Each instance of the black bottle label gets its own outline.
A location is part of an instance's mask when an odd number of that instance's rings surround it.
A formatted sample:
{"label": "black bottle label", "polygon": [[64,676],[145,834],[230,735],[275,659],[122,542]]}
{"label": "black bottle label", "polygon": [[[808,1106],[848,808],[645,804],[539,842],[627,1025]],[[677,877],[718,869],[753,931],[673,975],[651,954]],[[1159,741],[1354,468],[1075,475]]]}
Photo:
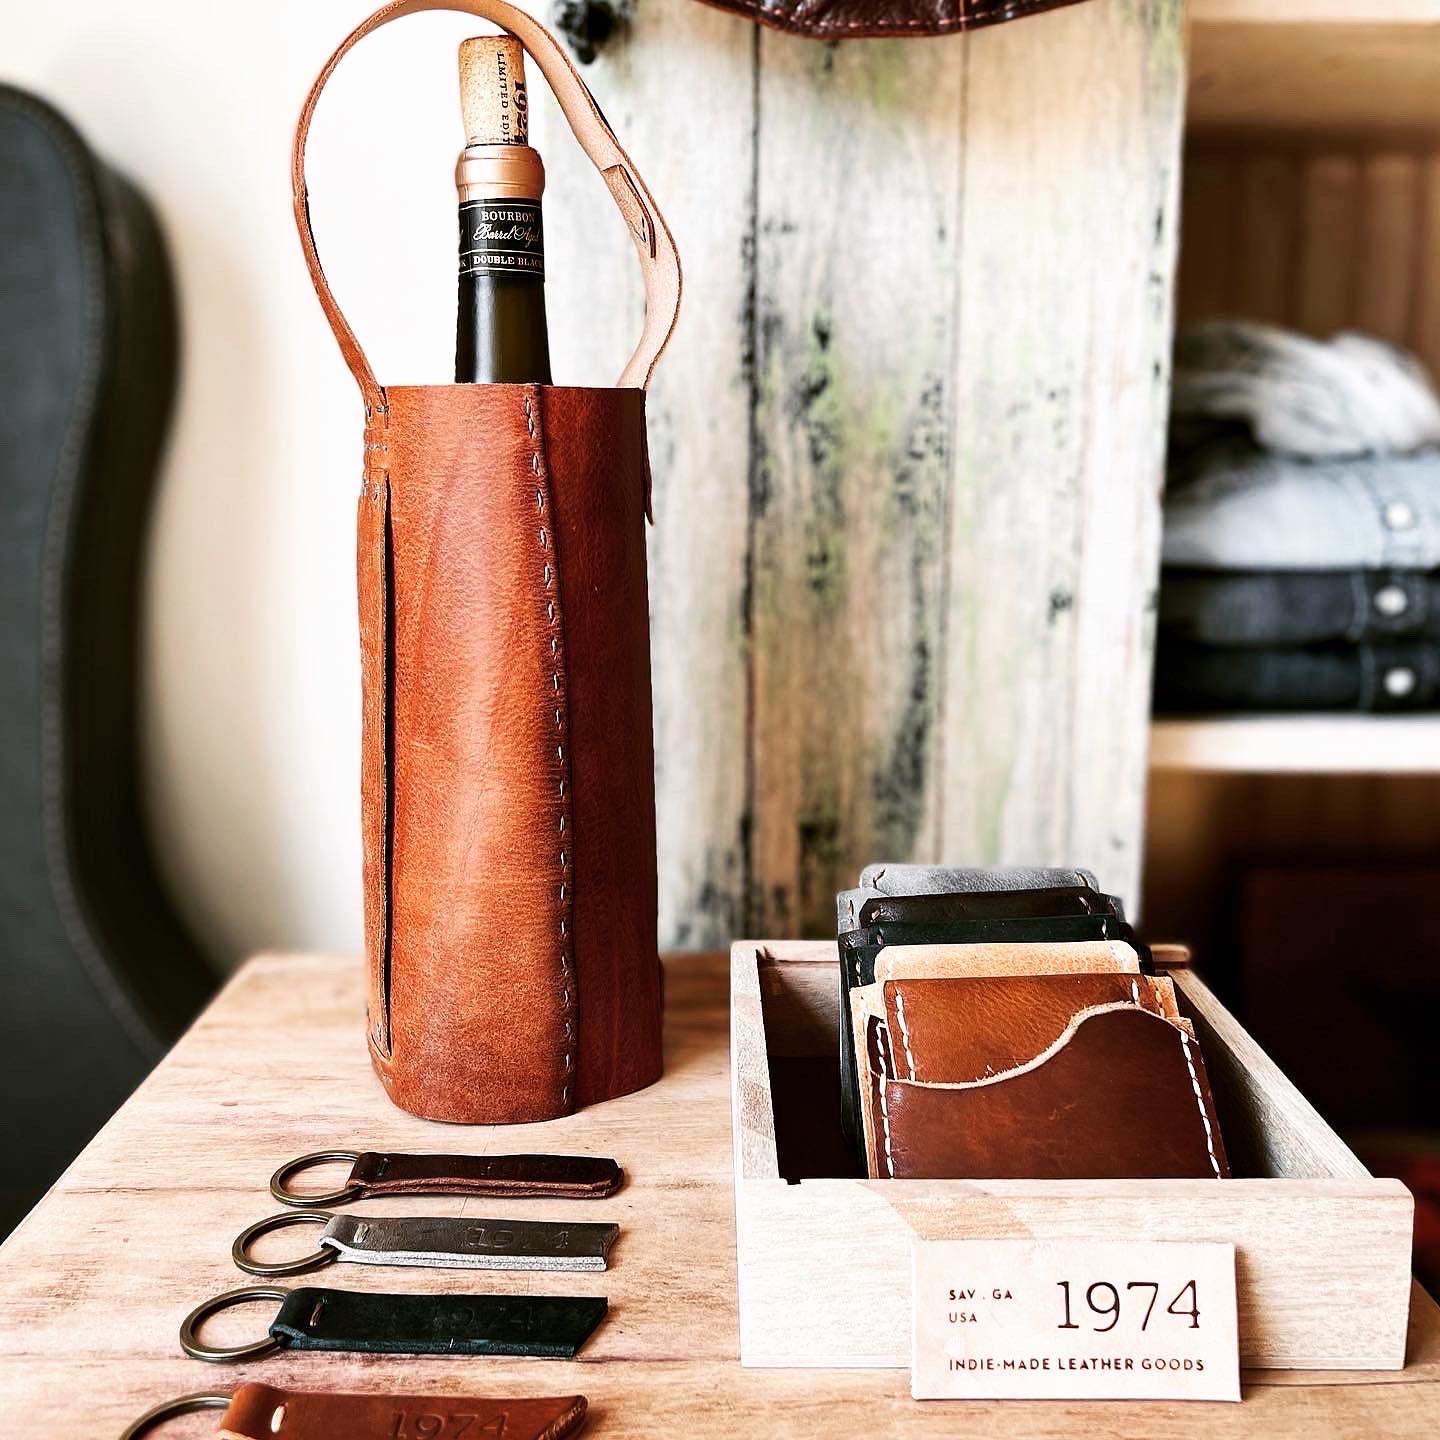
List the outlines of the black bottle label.
{"label": "black bottle label", "polygon": [[527,199],[487,199],[463,203],[459,209],[460,240],[459,274],[519,274],[544,278],[543,228],[540,201]]}

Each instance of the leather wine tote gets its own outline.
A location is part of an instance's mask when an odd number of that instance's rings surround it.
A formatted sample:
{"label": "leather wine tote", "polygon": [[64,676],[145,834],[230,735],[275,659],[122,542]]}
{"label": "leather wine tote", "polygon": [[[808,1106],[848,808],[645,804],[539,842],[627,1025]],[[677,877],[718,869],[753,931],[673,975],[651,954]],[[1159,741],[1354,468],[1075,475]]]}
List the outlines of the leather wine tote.
{"label": "leather wine tote", "polygon": [[[362,808],[369,1051],[391,1099],[426,1119],[488,1124],[546,1120],[650,1084],[661,1074],[661,974],[658,960],[653,755],[644,528],[649,499],[644,390],[677,319],[680,289],[679,257],[651,195],[560,46],[540,24],[504,0],[397,0],[361,23],[328,60],[300,113],[293,153],[295,215],[312,282],[365,403],[364,462],[357,530],[362,680]],[[614,389],[525,384],[380,385],[326,282],[311,233],[304,166],[306,138],[319,93],[342,56],[371,30],[410,13],[436,9],[463,11],[502,26],[521,41],[552,88],[580,145],[601,173],[634,239],[645,281],[646,315],[640,342]]]}

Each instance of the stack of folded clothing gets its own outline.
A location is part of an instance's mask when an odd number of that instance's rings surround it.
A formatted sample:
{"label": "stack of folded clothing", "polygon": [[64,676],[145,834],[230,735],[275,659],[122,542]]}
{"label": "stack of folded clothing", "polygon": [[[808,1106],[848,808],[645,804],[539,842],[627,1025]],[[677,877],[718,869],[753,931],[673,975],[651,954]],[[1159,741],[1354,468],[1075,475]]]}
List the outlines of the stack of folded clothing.
{"label": "stack of folded clothing", "polygon": [[1182,337],[1177,349],[1156,667],[1155,708],[1160,713],[1262,710],[1425,710],[1440,707],[1440,401],[1423,367],[1407,353],[1361,335],[1343,334],[1324,342],[1254,323],[1216,322]]}
{"label": "stack of folded clothing", "polygon": [[1225,1178],[1229,1172],[1203,1056],[1190,1021],[1180,1015],[1173,980],[1155,972],[1151,953],[1125,921],[1119,900],[1098,890],[1093,874],[1083,869],[981,868],[890,864],[866,866],[857,887],[836,897],[841,978],[840,1039],[842,1114],[862,1172],[873,1178]]}

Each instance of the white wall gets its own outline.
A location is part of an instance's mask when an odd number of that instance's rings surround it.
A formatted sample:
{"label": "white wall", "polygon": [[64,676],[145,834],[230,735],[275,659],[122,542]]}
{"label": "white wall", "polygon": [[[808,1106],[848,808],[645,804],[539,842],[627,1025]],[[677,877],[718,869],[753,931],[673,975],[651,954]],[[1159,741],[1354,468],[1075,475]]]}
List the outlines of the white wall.
{"label": "white wall", "polygon": [[[0,74],[56,103],[105,157],[139,183],[157,206],[173,252],[185,326],[183,378],[155,519],[148,592],[146,758],[148,789],[161,860],[178,901],[215,957],[228,966],[262,946],[357,951],[361,943],[358,816],[359,691],[353,552],[363,412],[313,295],[290,218],[289,153],[294,118],[315,73],[343,34],[374,7],[365,0],[261,0],[221,6],[202,0],[74,0],[48,5],[0,3]],[[331,279],[383,381],[447,380],[452,359],[455,290],[453,162],[460,142],[454,44],[482,27],[457,15],[420,15],[368,38],[337,75],[315,119],[310,184],[317,233]]]}

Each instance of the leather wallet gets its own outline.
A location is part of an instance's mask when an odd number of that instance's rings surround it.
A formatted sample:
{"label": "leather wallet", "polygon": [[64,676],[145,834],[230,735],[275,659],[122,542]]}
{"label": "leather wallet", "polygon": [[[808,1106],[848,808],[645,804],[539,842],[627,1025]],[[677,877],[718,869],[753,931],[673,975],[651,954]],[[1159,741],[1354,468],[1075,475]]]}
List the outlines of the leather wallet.
{"label": "leather wallet", "polygon": [[923,925],[880,925],[842,933],[839,937],[840,974],[839,1043],[842,1124],[858,1147],[859,1089],[848,993],[855,987],[874,983],[876,957],[889,946],[1001,944],[1040,945],[1058,942],[1121,941],[1134,948],[1141,968],[1152,969],[1148,950],[1135,939],[1132,929],[1112,916],[1095,914],[1052,917],[995,918]]}
{"label": "leather wallet", "polygon": [[1083,941],[1024,944],[895,945],[880,949],[874,960],[874,984],[900,979],[1108,974],[1113,973],[1142,973],[1136,949],[1122,941]]}
{"label": "leather wallet", "polygon": [[839,895],[841,1114],[866,1174],[879,1178],[1122,1178],[1223,1177],[1229,1173],[1203,1057],[1189,1021],[1180,1014],[1172,979],[1156,974],[1150,952],[1125,922],[1121,902],[1102,893],[1085,870],[970,871],[924,866],[869,866],[859,888]]}
{"label": "leather wallet", "polygon": [[1076,887],[1099,891],[1093,872],[1080,868],[1017,866],[955,867],[900,863],[870,864],[862,870],[857,888],[839,892],[837,899],[837,931],[855,928],[860,907],[871,898],[928,895],[969,895]]}
{"label": "leather wallet", "polygon": [[[863,992],[855,992],[855,1026],[864,1026],[864,1106],[867,1172],[881,1178],[1086,1179],[1144,1178],[1223,1178],[1229,1173],[1203,1058],[1188,1022],[1172,1013],[1164,979],[1116,976],[1135,985],[1133,996],[1091,1004],[1074,984],[1036,987],[1035,980],[1056,978],[1070,983],[1090,976],[908,982],[883,999],[895,1003],[895,1030]],[[996,1028],[983,1033],[984,1015]],[[902,1003],[907,1024],[898,1025]]]}
{"label": "leather wallet", "polygon": [[896,979],[867,988],[892,1036],[899,1036],[899,1077],[929,1082],[968,1083],[1017,1069],[1059,1042],[1076,1015],[1102,1005],[1131,1005],[1171,1019],[1180,1018],[1171,978],[1117,972]]}
{"label": "leather wallet", "polygon": [[1144,969],[1153,968],[1149,952],[1130,926],[1112,916],[1098,914],[1043,917],[996,918],[925,924],[876,925],[842,933],[839,937],[840,955],[848,986],[874,983],[874,960],[882,949],[895,946],[1001,944],[1031,945],[1060,942],[1119,941],[1131,946]]}
{"label": "leather wallet", "polygon": [[905,896],[890,896],[877,892],[860,904],[853,925],[841,928],[864,928],[879,924],[932,924],[969,919],[1008,918],[1040,918],[1079,915],[1102,914],[1124,921],[1123,906],[1118,898],[1081,886],[1007,891]]}

